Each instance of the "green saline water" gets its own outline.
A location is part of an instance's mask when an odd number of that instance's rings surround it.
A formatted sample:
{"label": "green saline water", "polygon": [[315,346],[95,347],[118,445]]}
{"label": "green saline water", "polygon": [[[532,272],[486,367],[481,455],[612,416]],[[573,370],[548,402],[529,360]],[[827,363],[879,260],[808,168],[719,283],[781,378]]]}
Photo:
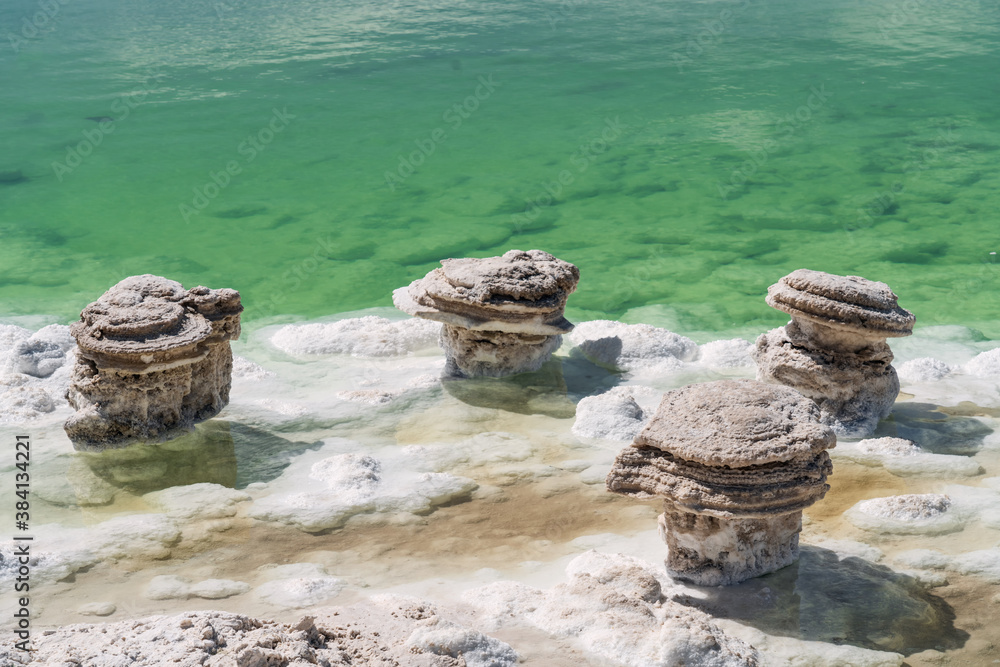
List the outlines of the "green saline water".
{"label": "green saline water", "polygon": [[786,318],[764,304],[765,288],[792,269],[804,267],[886,281],[922,324],[970,323],[1000,337],[997,212],[1000,208],[1000,9],[994,2],[818,0],[646,2],[599,0],[534,1],[208,0],[4,0],[0,13],[0,315],[46,314],[67,322],[118,279],[153,272],[182,282],[240,289],[250,322],[274,315],[315,317],[391,303],[391,291],[426,273],[444,257],[497,255],[511,248],[542,248],[581,267],[581,286],[570,302],[572,318],[625,317],[628,310],[662,303],[683,330],[717,331],[770,326]]}

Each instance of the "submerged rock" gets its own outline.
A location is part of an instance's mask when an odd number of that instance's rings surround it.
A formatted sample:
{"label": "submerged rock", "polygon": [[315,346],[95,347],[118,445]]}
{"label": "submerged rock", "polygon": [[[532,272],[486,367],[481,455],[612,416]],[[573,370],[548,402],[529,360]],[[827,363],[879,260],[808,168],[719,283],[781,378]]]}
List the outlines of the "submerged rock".
{"label": "submerged rock", "polygon": [[413,316],[444,323],[439,341],[447,356],[446,374],[461,377],[499,377],[538,370],[561,344],[561,335],[572,330],[573,326],[563,315],[567,298],[576,288],[579,278],[578,268],[540,250],[512,250],[499,257],[442,260],[442,266],[406,287],[395,290],[393,300],[397,308]]}
{"label": "submerged rock", "polygon": [[885,339],[911,335],[914,323],[913,314],[898,306],[896,296],[886,284],[854,276],[841,276],[799,268],[768,289],[767,304],[792,316],[791,322],[761,335],[756,344],[757,379],[793,387],[819,404],[823,421],[842,436],[863,437],[873,433],[879,420],[889,415],[899,391],[899,380],[891,363],[894,357]]}
{"label": "submerged rock", "polygon": [[686,386],[666,393],[654,417],[629,447],[620,453],[606,480],[609,491],[640,498],[663,496],[665,513],[660,516],[661,536],[668,546],[667,569],[677,578],[708,586],[728,585],[782,568],[797,559],[802,510],[822,498],[829,488],[826,479],[833,469],[826,450],[836,445],[834,431],[820,423],[817,404],[790,389],[748,380],[727,380]]}
{"label": "submerged rock", "polygon": [[136,442],[164,440],[218,414],[229,401],[232,366],[230,342],[240,336],[240,295],[235,290],[198,287],[186,291],[180,283],[148,274],[124,279],[81,312],[81,320],[70,327],[79,349],[67,398],[76,411],[64,426],[76,449],[96,451],[123,447]]}
{"label": "submerged rock", "polygon": [[0,184],[9,185],[13,185],[26,182],[29,180],[27,176],[25,176],[22,170],[18,169],[16,170],[12,170],[0,171]]}

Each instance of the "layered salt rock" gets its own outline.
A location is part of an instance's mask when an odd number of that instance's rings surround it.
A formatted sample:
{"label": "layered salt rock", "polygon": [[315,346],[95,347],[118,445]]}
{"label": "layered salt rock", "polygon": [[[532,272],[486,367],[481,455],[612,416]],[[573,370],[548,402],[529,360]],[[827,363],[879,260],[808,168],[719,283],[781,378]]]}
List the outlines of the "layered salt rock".
{"label": "layered salt rock", "polygon": [[419,601],[385,596],[385,600],[323,610],[288,624],[220,611],[194,611],[172,616],[156,616],[100,625],[80,624],[63,626],[32,638],[31,658],[11,646],[0,646],[0,664],[88,665],[153,667],[163,665],[235,665],[241,667],[259,667],[285,665],[369,666],[458,667],[513,667],[519,660],[511,646],[441,617],[433,606]]}
{"label": "layered salt rock", "polygon": [[701,665],[717,667],[746,667],[760,664],[760,658],[753,647],[722,632],[706,614],[675,602],[665,596],[658,573],[647,563],[629,556],[590,551],[571,561],[566,571],[570,580],[543,591],[516,582],[499,582],[465,592],[463,598],[480,612],[482,619],[496,627],[526,623],[554,636],[573,640],[589,653],[598,655],[615,664],[637,667],[667,667],[675,665]]}
{"label": "layered salt rock", "polygon": [[899,391],[899,380],[891,363],[894,357],[885,339],[911,335],[915,316],[897,305],[897,297],[886,284],[854,276],[841,276],[799,268],[768,289],[767,304],[792,316],[791,322],[761,335],[756,344],[757,379],[794,388],[820,405],[823,422],[833,427],[840,436],[861,437],[872,434],[879,420],[889,415]]}
{"label": "layered salt rock", "polygon": [[727,585],[780,569],[799,558],[798,538],[802,522],[802,510],[822,498],[829,488],[825,478],[833,471],[827,450],[837,443],[833,430],[821,423],[817,404],[789,388],[747,380],[725,380],[688,386],[665,394],[655,415],[631,446],[620,452],[606,480],[609,491],[640,498],[663,496],[664,512],[659,519],[661,536],[668,546],[667,568],[676,578],[707,586]]}
{"label": "layered salt rock", "polygon": [[432,271],[423,278],[393,292],[393,300],[396,307],[412,316],[443,323],[439,341],[447,356],[446,374],[461,377],[499,377],[538,370],[561,344],[561,335],[572,330],[573,326],[563,315],[567,298],[576,288],[580,276],[577,267],[540,250],[512,250],[499,257],[451,259],[442,260],[442,267]]}
{"label": "layered salt rock", "polygon": [[120,448],[136,442],[166,439],[218,414],[228,404],[233,361],[229,342],[240,336],[240,293],[231,289],[214,290],[201,286],[186,291],[180,283],[148,274],[124,279],[83,310],[80,321],[69,328],[77,342],[78,352],[67,398],[76,411],[65,423],[66,431],[77,450],[98,450]]}
{"label": "layered salt rock", "polygon": [[857,527],[877,533],[900,534],[925,534],[932,535],[953,532],[962,528],[964,523],[961,514],[955,509],[949,496],[941,494],[907,494],[861,501],[845,512],[845,517]]}
{"label": "layered salt rock", "polygon": [[[683,362],[692,361],[698,356],[698,345],[692,340],[665,329],[645,324],[628,324],[607,320],[595,320],[582,323],[576,327],[571,335],[571,341],[587,359],[600,366],[616,371],[634,371],[649,370],[659,372],[668,372],[682,368]],[[709,357],[720,350],[709,348]]]}

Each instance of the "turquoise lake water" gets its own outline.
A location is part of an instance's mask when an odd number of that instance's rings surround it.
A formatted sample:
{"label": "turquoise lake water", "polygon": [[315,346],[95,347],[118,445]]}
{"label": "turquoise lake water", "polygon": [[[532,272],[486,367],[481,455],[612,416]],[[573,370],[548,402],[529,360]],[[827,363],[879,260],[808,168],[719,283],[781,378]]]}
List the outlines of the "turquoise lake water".
{"label": "turquoise lake water", "polygon": [[775,325],[786,318],[763,304],[766,286],[798,267],[885,280],[923,324],[966,323],[1000,337],[997,211],[1000,206],[1000,8],[995,2],[728,1],[651,3],[616,0],[406,2],[213,0],[159,2],[11,0],[0,6],[0,315],[48,314],[68,322],[113,283],[133,273],[156,273],[182,282],[240,289],[250,322],[273,315],[315,317],[391,303],[390,291],[428,272],[442,257],[495,255],[511,248],[542,248],[581,267],[580,289],[569,301],[571,318],[624,317],[628,310],[662,303],[684,330],[719,331]]}

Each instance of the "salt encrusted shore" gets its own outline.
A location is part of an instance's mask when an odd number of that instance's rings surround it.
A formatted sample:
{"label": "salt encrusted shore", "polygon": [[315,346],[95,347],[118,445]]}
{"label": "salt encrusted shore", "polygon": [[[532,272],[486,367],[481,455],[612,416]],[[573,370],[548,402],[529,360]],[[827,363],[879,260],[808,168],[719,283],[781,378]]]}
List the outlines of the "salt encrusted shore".
{"label": "salt encrusted shore", "polygon": [[[320,614],[317,606],[353,601],[367,585],[387,588],[422,579],[426,559],[408,567],[409,546],[398,543],[399,527],[413,540],[429,538],[421,558],[445,548],[467,586],[493,582],[465,602],[476,610],[452,621],[505,642],[534,664],[565,667],[539,657],[491,620],[507,613],[537,643],[560,650],[566,666],[590,664],[657,665],[632,649],[658,646],[656,624],[622,642],[613,618],[647,618],[672,607],[641,602],[645,608],[603,607],[608,596],[631,605],[642,596],[605,589],[608,573],[581,569],[556,585],[564,552],[596,547],[612,557],[640,556],[659,580],[666,599],[679,600],[658,561],[662,548],[651,527],[653,512],[610,512],[619,523],[578,533],[564,510],[584,506],[606,512],[614,508],[583,492],[598,490],[617,450],[653,415],[659,394],[690,382],[754,374],[743,339],[688,345],[663,328],[613,323],[581,324],[566,343],[582,342],[591,356],[620,371],[618,387],[594,384],[590,397],[577,403],[577,421],[490,411],[450,399],[439,388],[443,356],[433,345],[438,323],[358,317],[325,324],[303,323],[255,331],[235,348],[233,401],[220,418],[200,427],[191,445],[215,447],[275,442],[291,461],[251,460],[256,470],[274,469],[262,481],[234,491],[209,468],[206,479],[172,478],[169,488],[155,486],[160,459],[136,458],[120,484],[106,466],[117,454],[75,455],[60,426],[71,410],[63,397],[75,354],[66,326],[0,326],[0,385],[2,420],[39,432],[37,501],[53,523],[38,528],[48,550],[39,551],[39,631],[48,621],[70,624],[109,612],[113,620],[207,606],[258,618],[299,622],[292,614]],[[875,440],[839,443],[830,453],[847,474],[833,480],[881,480],[884,489],[847,486],[849,500],[832,493],[824,503],[842,503],[830,517],[821,512],[805,529],[805,565],[817,565],[815,544],[852,543],[845,564],[858,556],[926,582],[933,594],[953,604],[965,628],[972,613],[987,614],[994,594],[984,586],[1000,581],[1000,552],[986,531],[1000,528],[1000,484],[996,459],[1000,446],[994,418],[1000,379],[1000,347],[964,327],[928,327],[893,345],[912,373],[900,373],[904,393]],[[900,665],[901,655],[829,643],[834,634],[809,642],[761,632],[709,610],[713,626],[756,647],[768,665]],[[329,530],[349,536],[378,531],[380,536],[354,556],[312,553],[313,564],[292,563],[269,551],[245,573],[221,564],[193,573],[190,558],[214,558],[219,544],[245,544],[244,535],[278,536],[304,544]],[[516,489],[536,489],[546,501],[518,505],[518,511],[560,507],[542,518],[509,517],[494,529],[464,522],[497,498],[514,503]],[[983,628],[968,648],[938,656],[972,660],[993,635]],[[555,359],[566,368],[590,363],[580,348],[567,343]],[[342,418],[364,425],[355,440],[321,426]],[[380,571],[358,569],[365,560],[382,565],[382,548],[397,578],[388,585]],[[141,564],[141,574],[129,584],[114,575]],[[599,579],[595,595],[575,593],[589,587],[576,575]],[[476,573],[480,560],[513,573]],[[451,609],[428,588],[416,594]],[[927,656],[907,659],[908,665],[936,664]],[[531,567],[544,567],[544,587],[539,586]],[[124,603],[132,593],[143,600],[135,609]],[[929,493],[947,496],[926,501],[908,496]],[[563,611],[586,622],[564,623]],[[294,511],[299,501],[309,502],[310,512]],[[290,580],[309,582],[292,591]],[[769,600],[762,588],[754,603]],[[177,451],[191,457],[201,449]]]}
{"label": "salt encrusted shore", "polygon": [[[668,667],[685,664],[712,667],[756,667],[761,664],[759,652],[747,643],[722,631],[706,613],[669,599],[672,583],[652,565],[631,557],[590,551],[574,559],[567,568],[568,581],[545,591],[507,580],[465,591],[462,604],[447,607],[400,595],[377,595],[349,607],[317,608],[291,625],[220,611],[201,611],[94,625],[78,624],[47,631],[35,640],[30,660],[21,652],[0,649],[2,664],[36,664],[87,667],[122,665],[152,665],[267,667],[274,665],[363,665],[371,667],[511,667],[524,661],[515,646],[485,633],[501,631],[516,638],[519,629],[544,635],[585,662],[587,654],[632,667]],[[549,664],[543,656],[534,664]]]}
{"label": "salt encrusted shore", "polygon": [[99,624],[78,624],[47,631],[34,641],[29,660],[24,652],[0,648],[0,661],[5,665],[41,665],[65,667],[108,667],[120,665],[148,666],[173,665],[180,667],[266,667],[363,665],[367,667],[507,667],[517,663],[518,655],[508,644],[440,617],[432,606],[412,600],[388,598],[349,608],[322,608],[291,625],[221,611],[200,611]]}

